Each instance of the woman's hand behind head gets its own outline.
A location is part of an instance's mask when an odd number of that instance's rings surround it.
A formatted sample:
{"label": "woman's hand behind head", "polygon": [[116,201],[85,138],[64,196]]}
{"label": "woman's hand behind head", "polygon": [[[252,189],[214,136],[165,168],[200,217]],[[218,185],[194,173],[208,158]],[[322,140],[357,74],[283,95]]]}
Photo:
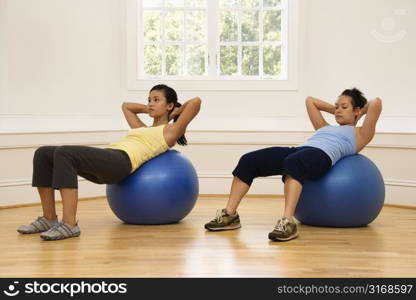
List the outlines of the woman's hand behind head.
{"label": "woman's hand behind head", "polygon": [[169,115],[169,121],[175,118],[175,117],[180,115],[181,109],[179,107],[175,107],[171,112]]}

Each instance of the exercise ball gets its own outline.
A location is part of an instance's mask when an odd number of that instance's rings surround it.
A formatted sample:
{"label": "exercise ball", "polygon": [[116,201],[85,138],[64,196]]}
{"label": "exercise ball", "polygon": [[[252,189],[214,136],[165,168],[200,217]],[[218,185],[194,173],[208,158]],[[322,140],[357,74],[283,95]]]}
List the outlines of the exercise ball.
{"label": "exercise ball", "polygon": [[191,211],[194,206],[198,196],[199,188],[198,180],[196,172],[190,161],[186,157],[176,150],[168,150],[168,151],[148,161],[142,165],[135,171],[118,184],[108,184],[106,189],[107,199],[111,209],[118,218],[126,223],[135,224],[166,224],[179,222],[182,219]]}
{"label": "exercise ball", "polygon": [[383,178],[380,172],[374,163],[369,159],[362,155],[359,154],[346,157],[340,160],[322,177],[316,180],[305,180],[295,213],[295,217],[303,224],[318,226],[337,227],[355,227],[364,226],[372,222],[379,214],[384,204],[385,190]]}

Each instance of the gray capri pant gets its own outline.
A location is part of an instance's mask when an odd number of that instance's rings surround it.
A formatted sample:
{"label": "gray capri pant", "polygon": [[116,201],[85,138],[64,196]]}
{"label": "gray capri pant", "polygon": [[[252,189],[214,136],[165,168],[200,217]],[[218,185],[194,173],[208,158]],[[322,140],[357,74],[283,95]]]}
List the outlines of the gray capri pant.
{"label": "gray capri pant", "polygon": [[73,145],[67,146],[45,146],[38,148],[35,152],[33,160],[33,167],[32,186],[37,187],[50,187],[55,189],[66,188],[78,188],[78,184],[77,175],[98,184],[113,184],[119,182],[131,173],[131,162],[126,152],[121,150],[113,149],[104,149],[93,147]]}

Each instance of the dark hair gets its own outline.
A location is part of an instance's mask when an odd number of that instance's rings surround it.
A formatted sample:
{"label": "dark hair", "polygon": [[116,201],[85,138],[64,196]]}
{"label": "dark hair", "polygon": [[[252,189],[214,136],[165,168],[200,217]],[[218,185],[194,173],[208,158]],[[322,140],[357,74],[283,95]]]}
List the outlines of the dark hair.
{"label": "dark hair", "polygon": [[352,99],[352,104],[353,108],[360,107],[358,108],[363,108],[367,103],[367,99],[364,97],[362,92],[356,88],[351,88],[353,89],[347,89],[342,92],[340,96],[344,95],[346,96],[350,96]]}
{"label": "dark hair", "polygon": [[[180,107],[181,105],[182,104],[178,102],[178,99],[176,91],[172,88],[168,86],[163,84],[161,84],[154,86],[150,91],[150,92],[154,90],[162,91],[163,92],[166,99],[167,103],[174,103],[174,107],[171,111],[176,107]],[[185,136],[186,135],[182,135],[177,141],[178,144],[183,146],[187,145],[187,140]],[[179,116],[175,116],[174,118],[174,122],[176,122]]]}

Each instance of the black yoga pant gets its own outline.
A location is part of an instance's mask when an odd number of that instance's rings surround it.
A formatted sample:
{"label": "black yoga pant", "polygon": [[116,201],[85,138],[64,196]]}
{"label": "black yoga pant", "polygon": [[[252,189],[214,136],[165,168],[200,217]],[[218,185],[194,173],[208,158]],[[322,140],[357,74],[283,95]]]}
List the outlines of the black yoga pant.
{"label": "black yoga pant", "polygon": [[130,174],[131,170],[131,163],[127,153],[121,150],[111,149],[103,149],[94,147],[80,146],[75,145],[73,146],[45,146],[38,148],[35,152],[33,160],[33,169],[32,186],[37,187],[50,187],[55,189],[66,188],[78,188],[78,184],[77,175],[95,183],[102,184],[110,184],[117,183]]}
{"label": "black yoga pant", "polygon": [[324,175],[332,166],[332,162],[329,156],[323,151],[317,148],[306,146],[301,147],[271,147],[247,153],[242,156],[232,174],[250,186],[256,177],[263,177],[275,175],[283,175],[283,182],[287,174],[303,184],[304,179],[311,180],[316,179]]}

